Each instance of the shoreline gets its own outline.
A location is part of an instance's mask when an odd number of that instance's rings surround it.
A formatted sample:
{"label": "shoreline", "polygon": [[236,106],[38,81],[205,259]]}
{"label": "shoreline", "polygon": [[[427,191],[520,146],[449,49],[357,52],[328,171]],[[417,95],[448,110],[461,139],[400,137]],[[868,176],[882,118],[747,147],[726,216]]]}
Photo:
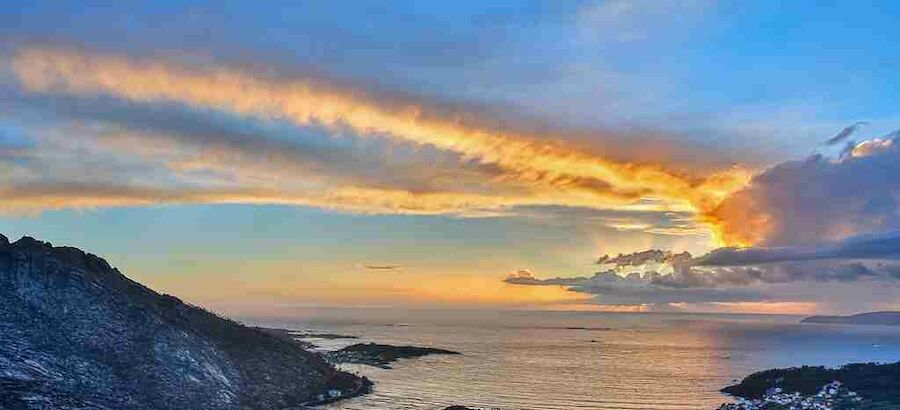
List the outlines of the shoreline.
{"label": "shoreline", "polygon": [[[782,386],[778,392],[773,389],[780,386],[771,385],[767,387],[762,394],[752,397],[747,397],[733,391],[728,391],[732,386],[721,388],[714,388],[722,393],[721,400],[717,403],[710,403],[704,408],[724,410],[742,410],[779,409],[783,407],[758,407],[760,403],[772,402],[777,403],[794,401],[799,404],[816,402],[820,396],[830,400],[868,400],[865,389],[861,393],[857,392],[858,386],[848,383],[831,384],[840,378],[827,378],[816,382],[813,387],[796,393],[788,387]],[[368,340],[363,332],[356,331],[352,337],[335,333],[315,333],[298,327],[298,330],[280,329],[271,330],[293,338],[306,338],[302,342],[309,343],[309,339],[314,339],[316,334],[323,334],[330,335],[325,339],[356,339],[362,341]],[[535,326],[535,328],[545,328],[557,330],[607,331],[615,329],[609,327],[601,326]],[[353,395],[343,397],[311,402],[307,404],[313,406],[322,405],[362,396],[369,391],[355,391]],[[348,361],[333,361],[334,364],[346,363],[359,364],[385,369],[392,368],[376,362],[352,360]],[[819,410],[826,409],[845,410],[856,409],[860,407],[794,407],[798,410],[814,409]],[[768,372],[765,370],[748,375],[739,383],[737,379],[732,381],[732,385],[738,385],[760,373]],[[790,371],[795,368],[771,369],[767,371]],[[350,346],[361,345],[377,345],[364,342]],[[803,368],[817,368],[828,369],[830,368],[807,366]],[[883,409],[896,407],[863,407]],[[385,345],[390,348],[401,348],[404,346],[395,346]],[[462,404],[460,408],[473,408]],[[784,317],[787,315],[763,315]],[[836,391],[832,394],[827,392],[832,389]],[[766,392],[770,388],[774,390]],[[652,315],[657,313],[646,313]]]}
{"label": "shoreline", "polygon": [[[317,351],[317,346],[305,339],[314,339],[322,335],[327,339],[342,339],[359,340],[363,337],[329,333],[314,333],[303,330],[297,330],[282,328],[253,327],[261,332],[290,341],[306,351],[319,355],[330,364],[338,368],[342,364],[353,364],[366,365],[382,369],[392,369],[390,364],[400,359],[411,359],[433,354],[448,355],[459,355],[459,352],[439,348],[412,346],[405,345],[401,346],[373,343],[357,343],[332,351]],[[350,399],[371,393],[375,383],[366,376],[355,374],[359,382],[353,389],[348,391],[342,388],[327,391],[318,399],[305,402],[300,406],[311,408]],[[335,395],[330,395],[333,390]]]}
{"label": "shoreline", "polygon": [[354,390],[347,394],[338,397],[328,398],[301,403],[300,406],[305,407],[312,408],[341,401],[363,396],[367,394],[371,393],[374,383],[367,378],[363,378],[369,383],[364,383],[360,385]]}

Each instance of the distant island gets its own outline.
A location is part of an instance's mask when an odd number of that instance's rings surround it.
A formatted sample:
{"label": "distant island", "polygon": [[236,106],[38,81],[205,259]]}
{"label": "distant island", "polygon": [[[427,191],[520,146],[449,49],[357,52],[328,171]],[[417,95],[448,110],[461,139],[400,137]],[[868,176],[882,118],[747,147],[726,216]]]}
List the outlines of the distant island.
{"label": "distant island", "polygon": [[881,325],[900,326],[900,312],[894,311],[876,312],[864,313],[847,316],[811,316],[803,319],[800,323],[842,324],[867,325]]}
{"label": "distant island", "polygon": [[318,353],[306,351],[301,344],[276,333],[250,328],[185,303],[175,297],[159,294],[129,279],[101,258],[72,247],[59,247],[27,237],[12,243],[0,234],[0,408],[20,410],[70,409],[163,410],[201,409],[218,410],[280,410],[327,402],[369,392],[371,381],[336,369]]}
{"label": "distant island", "polygon": [[900,362],[891,364],[860,363],[847,365],[837,368],[815,367],[810,366],[782,369],[774,369],[755,373],[745,378],[738,384],[724,388],[723,392],[742,399],[737,403],[722,405],[719,410],[763,410],[792,409],[879,410],[900,409]]}

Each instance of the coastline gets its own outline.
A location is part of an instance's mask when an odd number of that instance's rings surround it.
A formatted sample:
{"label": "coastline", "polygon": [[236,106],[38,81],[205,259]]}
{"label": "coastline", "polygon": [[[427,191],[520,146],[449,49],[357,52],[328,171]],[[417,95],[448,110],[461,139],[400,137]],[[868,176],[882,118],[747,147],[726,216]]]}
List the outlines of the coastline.
{"label": "coastline", "polygon": [[[411,344],[446,347],[465,352],[467,357],[408,361],[393,371],[367,365],[346,367],[371,378],[377,384],[374,396],[361,398],[348,405],[339,404],[329,406],[337,409],[380,408],[396,400],[398,407],[440,409],[453,404],[479,409],[558,408],[569,400],[582,401],[587,407],[629,402],[627,397],[585,391],[578,395],[554,393],[568,390],[540,366],[558,367],[591,363],[595,367],[608,367],[612,362],[584,360],[584,354],[599,354],[616,357],[619,364],[640,359],[643,350],[635,346],[610,349],[611,345],[638,341],[665,348],[669,332],[691,329],[691,334],[711,332],[752,336],[753,346],[766,345],[781,352],[779,333],[799,342],[808,338],[834,334],[833,327],[803,326],[798,315],[736,315],[655,313],[631,314],[607,313],[521,312],[511,315],[506,312],[476,317],[474,321],[436,322],[432,316],[415,316],[406,311],[394,310],[395,315],[364,316],[368,311],[341,309],[338,314],[319,309],[313,317],[300,315],[295,320],[282,322],[281,326],[300,330],[297,335],[316,332],[358,336],[357,340],[323,339],[308,339],[326,349],[337,349],[353,343],[374,341],[398,345]],[[684,402],[669,396],[670,404],[697,405],[691,409],[716,409],[731,398],[718,390],[762,368],[807,363],[837,365],[844,359],[851,359],[850,351],[828,352],[832,360],[822,360],[825,350],[800,348],[805,353],[791,360],[765,360],[757,366],[744,345],[738,344],[727,348],[736,351],[709,354],[706,348],[697,351],[694,364],[711,360],[737,370],[717,374],[717,382],[704,375],[708,383],[677,391],[702,395],[702,401],[685,396]],[[481,378],[477,369],[492,368],[490,363],[499,357],[528,365],[529,369],[518,375],[540,381],[526,392],[493,377]],[[896,344],[883,339],[890,329],[853,327],[839,334],[852,335],[838,339],[845,346],[880,337],[881,348],[862,342],[874,354],[863,355],[864,359],[879,360]],[[501,352],[477,346],[480,335],[489,330],[502,345],[526,347],[534,344],[555,348],[540,351],[556,358],[549,361],[539,360],[528,353],[526,357],[504,356],[514,351]],[[470,384],[483,389],[525,396],[521,398],[448,394],[452,389]],[[565,340],[566,349],[577,349],[583,360],[557,355],[560,340]],[[648,398],[662,405],[661,396],[648,391]],[[653,365],[653,373],[659,375],[664,361]],[[796,344],[787,344],[785,352],[799,351]],[[441,377],[440,384],[420,381]],[[402,327],[386,326],[385,323],[405,323]],[[684,348],[677,348],[682,354],[696,350]],[[487,327],[485,321],[499,319]],[[580,372],[588,376],[594,372]]]}

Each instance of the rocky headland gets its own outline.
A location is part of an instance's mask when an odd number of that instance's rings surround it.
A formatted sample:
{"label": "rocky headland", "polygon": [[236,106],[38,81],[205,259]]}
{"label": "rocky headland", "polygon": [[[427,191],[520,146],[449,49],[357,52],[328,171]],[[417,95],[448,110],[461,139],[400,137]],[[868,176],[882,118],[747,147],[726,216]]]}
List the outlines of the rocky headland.
{"label": "rocky headland", "polygon": [[185,303],[175,297],[159,294],[127,278],[103,259],[72,247],[59,247],[27,237],[12,243],[0,234],[0,408],[11,410],[87,409],[146,410],[206,409],[219,410],[273,410],[302,408],[306,405],[367,392],[370,381],[338,370],[317,353],[307,351],[289,338],[247,327]]}

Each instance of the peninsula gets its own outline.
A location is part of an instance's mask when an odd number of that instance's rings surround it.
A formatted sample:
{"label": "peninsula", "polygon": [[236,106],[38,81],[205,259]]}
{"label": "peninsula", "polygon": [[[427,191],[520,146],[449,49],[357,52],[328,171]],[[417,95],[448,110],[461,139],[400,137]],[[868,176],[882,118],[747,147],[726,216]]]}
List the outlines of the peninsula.
{"label": "peninsula", "polygon": [[837,368],[807,366],[783,369],[773,369],[754,373],[735,385],[726,387],[721,391],[741,399],[737,404],[726,404],[719,408],[725,410],[787,409],[811,410],[832,409],[838,410],[900,409],[900,362],[890,364],[862,363],[850,364]]}

